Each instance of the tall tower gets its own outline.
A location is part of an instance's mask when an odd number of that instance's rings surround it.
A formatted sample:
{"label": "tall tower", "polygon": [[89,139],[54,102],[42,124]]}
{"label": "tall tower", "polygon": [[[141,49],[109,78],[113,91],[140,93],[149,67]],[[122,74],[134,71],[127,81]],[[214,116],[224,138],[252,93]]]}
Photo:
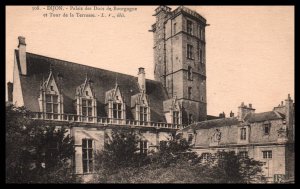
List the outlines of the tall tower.
{"label": "tall tower", "polygon": [[205,35],[206,19],[196,12],[182,6],[179,7],[173,11],[168,6],[159,6],[155,11],[156,22],[152,26],[152,31],[154,35],[154,74],[155,80],[162,82],[168,93],[169,98],[176,96],[183,108],[183,123],[188,124],[193,122],[206,120],[207,111],[206,90],[206,82]]}

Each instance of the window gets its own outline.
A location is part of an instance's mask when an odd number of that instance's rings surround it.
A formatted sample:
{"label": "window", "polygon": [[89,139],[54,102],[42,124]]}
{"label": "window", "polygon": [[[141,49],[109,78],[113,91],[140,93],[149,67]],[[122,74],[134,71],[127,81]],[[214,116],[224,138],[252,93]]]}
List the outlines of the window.
{"label": "window", "polygon": [[147,121],[147,107],[140,107],[140,121]]}
{"label": "window", "polygon": [[193,115],[191,114],[189,114],[188,120],[189,124],[192,124],[193,122]]}
{"label": "window", "polygon": [[203,62],[203,53],[202,49],[200,49],[199,54],[199,59],[202,64]]}
{"label": "window", "polygon": [[113,103],[113,118],[120,119],[122,118],[122,104],[120,103]]}
{"label": "window", "polygon": [[92,104],[92,100],[84,99],[82,99],[82,115],[86,117],[89,117],[89,121],[92,121],[92,111],[93,109]]}
{"label": "window", "polygon": [[201,162],[203,162],[203,163],[207,161],[210,157],[210,153],[202,153],[201,156]]}
{"label": "window", "polygon": [[271,159],[272,157],[272,151],[270,150],[268,151],[262,151],[263,155],[263,158],[266,159]]}
{"label": "window", "polygon": [[242,140],[246,140],[246,128],[241,128],[240,131],[241,131],[240,136],[241,141]]}
{"label": "window", "polygon": [[264,135],[269,135],[270,133],[270,123],[265,124],[263,125],[264,129]]}
{"label": "window", "polygon": [[86,91],[86,96],[88,96],[88,91]]}
{"label": "window", "polygon": [[179,124],[179,112],[177,111],[173,111],[173,124]]}
{"label": "window", "polygon": [[89,173],[93,172],[93,168],[94,164],[93,159],[93,140],[91,139],[82,139],[82,153],[83,169],[83,173]]}
{"label": "window", "polygon": [[191,144],[193,140],[193,134],[188,134],[188,142]]}
{"label": "window", "polygon": [[193,72],[192,71],[192,67],[190,66],[188,66],[188,80],[192,80],[192,76]]}
{"label": "window", "polygon": [[204,29],[200,27],[199,28],[199,36],[201,40],[204,40]]}
{"label": "window", "polygon": [[[54,95],[46,94],[46,113],[58,113],[58,95]],[[54,115],[54,119],[57,119],[58,117],[58,115]]]}
{"label": "window", "polygon": [[53,91],[54,91],[54,90],[53,86],[50,86],[50,90]]}
{"label": "window", "polygon": [[176,24],[175,22],[173,26],[174,34],[176,34]]}
{"label": "window", "polygon": [[193,29],[193,25],[192,21],[188,20],[187,21],[187,33],[192,35]]}
{"label": "window", "polygon": [[239,155],[241,158],[245,158],[248,157],[248,152],[246,151],[241,151],[240,150]]}
{"label": "window", "polygon": [[187,58],[192,59],[193,59],[193,46],[189,44],[187,44]]}
{"label": "window", "polygon": [[148,142],[146,141],[140,141],[140,153],[143,154],[147,154],[148,152]]}
{"label": "window", "polygon": [[188,87],[188,99],[192,99],[191,98],[192,87]]}

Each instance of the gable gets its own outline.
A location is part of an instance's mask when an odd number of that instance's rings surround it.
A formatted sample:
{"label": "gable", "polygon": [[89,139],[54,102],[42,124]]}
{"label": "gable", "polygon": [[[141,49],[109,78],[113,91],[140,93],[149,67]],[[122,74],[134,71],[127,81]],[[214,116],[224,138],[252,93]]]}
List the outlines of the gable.
{"label": "gable", "polygon": [[[107,117],[105,109],[105,100],[106,92],[114,88],[115,84],[115,79],[117,76],[119,89],[126,104],[126,115],[127,119],[133,119],[132,111],[131,113],[130,108],[131,96],[139,93],[139,90],[137,81],[137,77],[92,67],[69,62],[29,53],[27,53],[27,76],[20,75],[22,89],[24,101],[24,105],[30,110],[35,112],[39,111],[38,97],[39,95],[40,84],[44,77],[48,76],[50,64],[52,65],[53,77],[56,78],[58,74],[62,74],[62,87],[64,99],[64,113],[77,114],[73,104],[75,99],[76,92],[76,88],[82,84],[87,73],[93,84],[93,88],[97,102],[97,110],[98,116]],[[165,122],[165,119],[163,115],[163,101],[167,99],[167,93],[160,82],[146,79],[146,93],[150,102],[151,116],[151,120],[157,122]]]}

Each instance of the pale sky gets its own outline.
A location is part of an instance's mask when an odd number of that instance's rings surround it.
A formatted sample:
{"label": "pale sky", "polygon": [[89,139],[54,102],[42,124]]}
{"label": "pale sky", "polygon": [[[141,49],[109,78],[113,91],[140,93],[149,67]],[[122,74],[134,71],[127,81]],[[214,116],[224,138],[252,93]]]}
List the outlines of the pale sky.
{"label": "pale sky", "polygon": [[[206,45],[207,85],[207,106],[209,115],[216,115],[224,111],[227,117],[231,109],[236,115],[238,106],[243,102],[247,104],[252,103],[257,112],[270,111],[287,97],[288,92],[294,101],[294,6],[186,6],[196,11],[207,19],[209,25],[206,29]],[[144,67],[147,79],[153,79],[153,33],[148,32],[155,20],[153,14],[156,6],[135,6],[138,10],[126,14],[124,18],[104,18],[100,17],[92,18],[75,17],[71,18],[48,18],[43,17],[44,10],[33,11],[31,6],[12,6],[6,8],[6,82],[13,80],[13,50],[17,48],[18,43],[17,36],[26,36],[27,52],[33,53],[118,72],[136,76],[139,67]],[[64,12],[69,13],[70,6],[66,6]],[[81,11],[70,11],[74,14]],[[174,10],[177,6],[169,6]]]}

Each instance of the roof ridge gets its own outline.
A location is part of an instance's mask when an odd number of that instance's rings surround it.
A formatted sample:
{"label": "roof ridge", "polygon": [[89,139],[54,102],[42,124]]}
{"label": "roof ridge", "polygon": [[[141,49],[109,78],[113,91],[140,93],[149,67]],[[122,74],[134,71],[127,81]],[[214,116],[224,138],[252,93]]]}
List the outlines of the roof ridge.
{"label": "roof ridge", "polygon": [[[57,58],[55,58],[47,56],[34,53],[28,52],[25,53],[37,56],[51,59],[61,61],[68,63],[74,64],[77,65],[86,67],[90,68],[97,69],[110,72],[120,74],[125,76],[129,76],[137,78],[139,76],[136,76],[132,75],[119,72],[109,70],[97,67],[89,66],[91,65],[86,65],[74,62],[68,61],[69,60],[64,60]],[[151,79],[147,79],[146,77],[146,80],[153,82],[159,82],[160,84],[160,81],[153,80]],[[18,52],[18,49],[15,49],[16,52]]]}

